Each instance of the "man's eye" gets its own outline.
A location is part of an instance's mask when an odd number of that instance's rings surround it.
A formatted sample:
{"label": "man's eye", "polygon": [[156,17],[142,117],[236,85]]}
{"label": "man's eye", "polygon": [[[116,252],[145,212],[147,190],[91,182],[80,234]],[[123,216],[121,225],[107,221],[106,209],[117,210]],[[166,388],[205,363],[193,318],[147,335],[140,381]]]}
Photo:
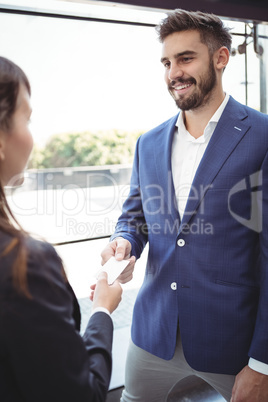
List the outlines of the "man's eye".
{"label": "man's eye", "polygon": [[183,60],[184,63],[187,63],[191,61],[193,59],[190,57],[184,57]]}
{"label": "man's eye", "polygon": [[169,68],[170,66],[170,62],[166,62],[163,64],[165,68]]}

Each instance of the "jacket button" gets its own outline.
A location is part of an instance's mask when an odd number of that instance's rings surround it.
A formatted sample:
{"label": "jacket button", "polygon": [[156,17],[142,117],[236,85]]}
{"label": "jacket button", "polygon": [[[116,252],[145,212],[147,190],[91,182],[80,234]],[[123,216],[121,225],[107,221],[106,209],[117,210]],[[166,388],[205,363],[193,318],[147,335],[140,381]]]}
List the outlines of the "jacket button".
{"label": "jacket button", "polygon": [[180,247],[183,247],[185,244],[185,240],[184,239],[180,239],[177,241],[177,245]]}
{"label": "jacket button", "polygon": [[177,284],[178,283],[175,282],[171,283],[171,288],[172,290],[176,290],[177,288]]}

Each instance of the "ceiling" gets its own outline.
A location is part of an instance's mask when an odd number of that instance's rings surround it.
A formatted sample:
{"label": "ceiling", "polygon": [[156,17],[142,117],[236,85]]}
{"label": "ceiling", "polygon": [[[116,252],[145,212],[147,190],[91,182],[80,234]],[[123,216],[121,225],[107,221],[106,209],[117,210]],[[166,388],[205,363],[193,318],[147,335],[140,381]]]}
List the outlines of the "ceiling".
{"label": "ceiling", "polygon": [[114,1],[106,0],[106,2],[127,4],[137,6],[151,7],[161,9],[170,9],[181,8],[186,10],[195,11],[200,10],[198,11],[210,12],[222,17],[226,17],[232,19],[240,19],[250,21],[260,21],[268,23],[268,0],[193,0],[118,0]]}

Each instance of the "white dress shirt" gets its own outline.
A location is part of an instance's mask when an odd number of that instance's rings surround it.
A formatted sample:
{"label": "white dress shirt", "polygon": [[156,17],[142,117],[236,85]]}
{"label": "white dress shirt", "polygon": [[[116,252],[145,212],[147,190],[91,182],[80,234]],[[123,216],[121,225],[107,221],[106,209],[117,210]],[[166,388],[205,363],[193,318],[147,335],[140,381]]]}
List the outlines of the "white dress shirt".
{"label": "white dress shirt", "polygon": [[[191,187],[195,174],[211,137],[222,114],[229,99],[229,95],[227,93],[223,101],[206,126],[203,135],[196,139],[187,131],[184,122],[184,112],[180,113],[176,124],[177,128],[173,138],[171,158],[172,174],[179,214],[182,220]],[[263,374],[268,375],[268,364],[250,358],[248,364],[250,368]]]}
{"label": "white dress shirt", "polygon": [[196,171],[203,156],[210,139],[229,99],[229,95],[227,94],[220,106],[209,121],[204,131],[203,135],[196,139],[187,131],[184,122],[184,116],[183,112],[180,113],[176,124],[178,128],[175,133],[173,139],[171,160],[173,181],[174,183],[176,198],[181,219],[182,219],[191,187]]}

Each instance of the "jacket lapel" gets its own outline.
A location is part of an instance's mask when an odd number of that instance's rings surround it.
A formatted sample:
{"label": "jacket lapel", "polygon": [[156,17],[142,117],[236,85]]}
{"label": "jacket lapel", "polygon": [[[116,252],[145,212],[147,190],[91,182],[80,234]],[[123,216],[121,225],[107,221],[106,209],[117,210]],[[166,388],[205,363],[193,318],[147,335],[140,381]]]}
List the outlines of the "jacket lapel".
{"label": "jacket lapel", "polygon": [[155,133],[154,151],[155,159],[155,168],[163,199],[167,207],[168,214],[172,216],[173,220],[178,220],[179,216],[176,199],[173,181],[171,166],[171,155],[172,145],[175,129],[175,125],[177,121],[178,115],[176,115],[166,122],[164,123],[158,128],[158,132]]}
{"label": "jacket lapel", "polygon": [[193,215],[195,214],[207,191],[213,182],[218,173],[227,159],[246,133],[250,127],[247,121],[243,121],[247,118],[247,114],[244,108],[231,97],[218,123],[195,175],[182,221],[179,230],[179,235],[185,225],[187,225]]}

